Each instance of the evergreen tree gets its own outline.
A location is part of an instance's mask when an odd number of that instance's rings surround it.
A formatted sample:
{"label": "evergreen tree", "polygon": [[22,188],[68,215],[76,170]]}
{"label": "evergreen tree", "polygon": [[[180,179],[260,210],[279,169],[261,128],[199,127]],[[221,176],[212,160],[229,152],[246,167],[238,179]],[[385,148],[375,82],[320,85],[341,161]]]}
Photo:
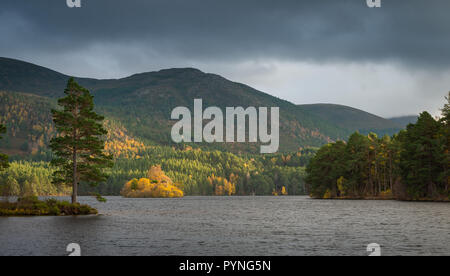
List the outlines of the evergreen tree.
{"label": "evergreen tree", "polygon": [[401,138],[403,147],[401,154],[401,158],[400,165],[403,182],[406,184],[408,193],[412,198],[421,198],[432,197],[439,185],[439,181],[442,171],[443,152],[441,150],[439,138],[439,133],[441,129],[441,124],[437,121],[427,112],[420,113],[417,123],[408,125],[407,130]]}
{"label": "evergreen tree", "polygon": [[53,118],[58,135],[50,141],[50,147],[56,155],[51,164],[58,168],[53,175],[53,183],[59,185],[72,185],[73,190],[72,195],[72,202],[77,203],[78,183],[83,182],[94,185],[107,180],[107,175],[103,172],[105,168],[112,167],[112,158],[104,153],[104,141],[102,136],[107,134],[101,123],[105,118],[93,112],[94,106],[93,97],[88,90],[80,86],[71,78],[68,82],[65,92],[66,96],[58,100],[58,105],[64,108],[61,110],[52,110]]}
{"label": "evergreen tree", "polygon": [[4,182],[2,189],[2,195],[6,197],[13,196],[19,196],[21,192],[21,190],[17,180],[10,176],[8,176]]}
{"label": "evergreen tree", "polygon": [[344,142],[338,140],[338,142],[326,145],[319,150],[316,155],[311,161],[307,168],[308,175],[306,179],[308,183],[308,191],[312,197],[336,197],[338,193],[337,184],[338,179],[346,174],[346,159],[345,161],[346,153],[346,146]]}
{"label": "evergreen tree", "polygon": [[[0,171],[5,169],[9,167],[8,156],[0,153]],[[2,134],[6,133],[6,128],[5,126],[0,124],[0,134]],[[0,138],[1,139],[2,139],[1,135]]]}
{"label": "evergreen tree", "polygon": [[442,110],[442,117],[441,121],[443,125],[441,136],[443,150],[444,154],[443,167],[443,172],[441,176],[441,180],[443,184],[445,190],[450,197],[450,91],[446,98],[447,102]]}
{"label": "evergreen tree", "polygon": [[442,119],[444,123],[445,123],[448,128],[450,124],[450,92],[449,92],[447,97],[446,98],[447,102],[442,110]]}
{"label": "evergreen tree", "polygon": [[364,194],[369,194],[373,189],[373,184],[370,177],[371,173],[371,163],[370,144],[370,140],[365,136],[358,133],[354,133],[350,137],[347,145],[346,152],[348,159],[346,163],[347,167],[348,180],[345,186],[346,193],[350,195],[357,196]]}

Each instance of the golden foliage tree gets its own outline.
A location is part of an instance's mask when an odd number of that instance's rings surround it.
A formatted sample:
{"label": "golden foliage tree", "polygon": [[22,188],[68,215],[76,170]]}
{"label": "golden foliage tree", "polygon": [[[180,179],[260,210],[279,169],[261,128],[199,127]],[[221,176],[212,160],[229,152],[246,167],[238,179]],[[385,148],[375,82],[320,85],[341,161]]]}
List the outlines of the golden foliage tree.
{"label": "golden foliage tree", "polygon": [[281,191],[281,195],[288,195],[288,193],[285,187],[286,186],[283,186]]}
{"label": "golden foliage tree", "polygon": [[172,198],[183,197],[184,195],[183,191],[173,184],[173,181],[169,177],[165,175],[160,166],[152,166],[148,173],[148,178],[134,179],[126,183],[121,192],[122,196],[130,198]]}
{"label": "golden foliage tree", "polygon": [[232,176],[230,176],[230,181],[225,178],[220,177],[216,177],[215,175],[208,177],[208,181],[210,185],[210,186],[214,187],[215,195],[218,196],[222,196],[226,195],[230,196],[236,193],[236,191],[235,184],[231,181],[236,180],[238,179],[232,173]]}

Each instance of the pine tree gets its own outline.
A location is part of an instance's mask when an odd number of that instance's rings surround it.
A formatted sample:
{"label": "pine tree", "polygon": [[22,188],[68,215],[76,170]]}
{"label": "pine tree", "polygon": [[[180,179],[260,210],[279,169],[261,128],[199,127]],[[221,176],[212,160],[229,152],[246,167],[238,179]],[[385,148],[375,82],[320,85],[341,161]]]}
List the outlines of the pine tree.
{"label": "pine tree", "polygon": [[443,172],[441,176],[445,192],[446,192],[450,195],[450,91],[446,98],[447,102],[442,110],[442,118],[441,120],[443,124],[442,131],[442,145],[444,154],[444,158],[442,163],[443,165]]}
{"label": "pine tree", "polygon": [[[0,171],[8,168],[9,167],[8,156],[0,153]],[[0,124],[0,134],[2,134],[6,133],[6,128],[5,126]],[[0,138],[1,139],[2,139],[1,135]]]}
{"label": "pine tree", "polygon": [[370,140],[365,136],[358,133],[353,133],[350,137],[347,144],[346,150],[346,154],[348,158],[346,165],[348,176],[348,180],[346,184],[346,193],[355,196],[359,196],[367,194],[373,190],[372,182],[371,177],[371,167],[370,144]]}
{"label": "pine tree", "polygon": [[345,161],[346,154],[346,144],[339,140],[338,142],[326,145],[322,147],[311,161],[307,168],[308,175],[306,180],[308,184],[308,191],[312,197],[316,197],[323,198],[325,194],[329,194],[330,197],[336,197],[338,193],[337,184],[337,180],[346,174],[346,159]]}
{"label": "pine tree", "polygon": [[450,92],[449,92],[447,97],[446,98],[447,102],[442,110],[442,119],[444,123],[448,126],[450,125]]}
{"label": "pine tree", "polygon": [[442,171],[442,163],[443,157],[440,148],[439,134],[441,124],[437,121],[427,112],[422,112],[419,117],[417,123],[408,125],[407,130],[401,138],[403,146],[400,164],[402,178],[407,187],[409,195],[414,199],[421,198],[433,197],[439,182],[439,177]]}
{"label": "pine tree", "polygon": [[52,165],[58,168],[53,175],[53,183],[57,185],[72,185],[73,188],[72,199],[73,204],[77,202],[78,185],[81,181],[95,186],[99,183],[107,180],[107,176],[104,172],[105,168],[112,167],[112,158],[104,153],[104,141],[102,137],[107,134],[101,123],[105,118],[93,112],[94,106],[93,97],[88,90],[80,86],[71,78],[68,82],[67,87],[64,92],[67,96],[58,100],[58,105],[64,108],[61,110],[52,110],[53,118],[58,135],[50,141],[50,147],[57,157],[52,160]]}

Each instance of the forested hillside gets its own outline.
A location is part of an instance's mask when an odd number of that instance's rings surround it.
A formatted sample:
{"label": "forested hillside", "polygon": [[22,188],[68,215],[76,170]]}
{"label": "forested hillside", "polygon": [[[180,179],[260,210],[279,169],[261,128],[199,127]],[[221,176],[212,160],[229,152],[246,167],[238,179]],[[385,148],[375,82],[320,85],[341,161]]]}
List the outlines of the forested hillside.
{"label": "forested hillside", "polygon": [[[161,70],[157,72],[137,74],[126,78],[115,80],[76,79],[79,84],[88,88],[93,92],[97,112],[105,116],[104,127],[108,132],[105,149],[115,160],[115,165],[110,171],[110,179],[95,188],[82,185],[80,189],[81,194],[99,193],[109,195],[118,195],[124,184],[135,178],[144,178],[150,166],[160,166],[165,172],[186,195],[217,195],[234,194],[238,195],[305,194],[305,167],[314,155],[315,147],[341,139],[346,139],[354,130],[375,131],[379,133],[390,133],[396,127],[392,122],[355,109],[339,106],[297,106],[241,84],[232,82],[218,75],[203,73],[195,68]],[[52,171],[47,162],[53,157],[47,146],[55,132],[50,111],[56,107],[56,98],[63,95],[64,87],[69,77],[45,68],[15,60],[0,58],[0,124],[6,124],[7,134],[0,142],[0,151],[10,155],[12,166],[0,175],[5,187],[2,191],[15,195],[32,194],[60,194],[68,191],[68,187],[55,187],[49,180]],[[169,119],[172,108],[180,106],[192,107],[194,98],[203,98],[204,107],[251,106],[280,107],[280,153],[272,155],[257,155],[259,145],[247,143],[175,144],[171,142],[170,129],[174,122]]]}
{"label": "forested hillside", "polygon": [[[0,142],[0,150],[11,155],[13,159],[17,159],[30,158],[36,160],[49,160],[49,155],[48,144],[51,138],[55,135],[55,131],[50,110],[56,107],[56,100],[49,98],[29,94],[8,92],[0,91],[0,124],[4,124],[7,129],[7,133],[4,138]],[[119,122],[108,118],[105,122],[105,127],[108,131],[106,150],[115,155],[120,155],[124,157],[134,157],[134,153],[139,149],[145,148],[144,144],[129,136],[128,130]],[[126,149],[127,155],[123,155]]]}
{"label": "forested hillside", "polygon": [[[345,139],[353,132],[361,129],[361,124],[365,125],[367,131],[384,132],[392,132],[392,122],[379,118],[375,123],[370,120],[361,120],[360,125],[354,127],[350,124],[342,125],[339,121],[335,121],[324,118],[324,112],[316,112],[304,106],[298,106],[256,90],[243,84],[233,82],[214,74],[208,74],[192,68],[162,70],[157,72],[137,74],[126,78],[114,80],[101,80],[76,78],[77,82],[91,91],[95,97],[96,108],[98,112],[121,123],[126,127],[131,135],[145,141],[165,145],[171,145],[170,130],[174,122],[169,120],[171,112],[176,106],[186,106],[192,108],[194,98],[202,98],[204,106],[232,107],[241,106],[246,107],[251,106],[280,107],[280,151],[284,152],[295,151],[300,147],[319,146],[334,140]],[[62,96],[65,84],[69,77],[54,71],[28,63],[12,59],[0,58],[0,90],[12,92],[21,92],[50,97],[52,99]],[[233,144],[202,144],[203,148],[231,151],[236,153],[243,152],[257,152],[259,145],[235,143]],[[359,119],[363,111],[357,111],[348,119]],[[324,110],[327,115],[333,110]]]}
{"label": "forested hillside", "polygon": [[[83,185],[80,189],[81,194],[91,194],[95,192],[110,195],[118,195],[124,184],[131,179],[144,177],[150,165],[160,165],[175,182],[179,184],[186,195],[219,195],[225,193],[222,187],[226,185],[235,188],[233,194],[245,195],[250,194],[264,195],[281,193],[284,186],[288,194],[304,194],[304,167],[316,151],[312,149],[300,149],[296,152],[263,156],[247,154],[241,155],[219,151],[206,151],[186,145],[163,146],[134,137],[122,123],[108,117],[103,124],[108,131],[105,148],[107,152],[115,157],[115,167],[111,169],[108,181],[95,188]],[[0,174],[0,180],[10,195],[57,195],[67,193],[70,189],[66,187],[57,187],[50,183],[53,170],[46,161],[50,160],[52,155],[47,146],[50,139],[55,133],[50,112],[56,105],[53,99],[21,93],[0,92],[0,97],[3,103],[0,115],[8,130],[4,140],[0,144],[1,151],[9,153],[13,161],[10,168]]]}
{"label": "forested hillside", "polygon": [[16,93],[12,93],[0,91],[0,124],[4,124],[7,129],[7,135],[0,142],[0,149],[10,155],[34,155],[38,154],[40,150],[45,150],[50,139],[55,133],[50,110],[56,106],[56,101],[51,99],[30,94]]}

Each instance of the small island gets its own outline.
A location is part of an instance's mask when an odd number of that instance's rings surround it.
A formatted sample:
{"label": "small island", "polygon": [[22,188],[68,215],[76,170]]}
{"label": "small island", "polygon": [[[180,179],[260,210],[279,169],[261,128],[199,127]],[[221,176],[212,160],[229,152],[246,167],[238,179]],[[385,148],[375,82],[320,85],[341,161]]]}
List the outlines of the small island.
{"label": "small island", "polygon": [[73,204],[66,201],[58,201],[55,199],[39,200],[36,196],[32,196],[28,197],[19,198],[16,202],[0,202],[0,216],[56,216],[79,215],[94,215],[99,214],[97,210],[87,205],[83,205],[78,203]]}
{"label": "small island", "polygon": [[176,198],[183,197],[184,195],[183,191],[175,185],[171,179],[162,171],[161,166],[153,166],[149,169],[148,178],[134,179],[126,183],[124,187],[121,192],[121,196],[129,198]]}
{"label": "small island", "polygon": [[[83,205],[77,202],[79,184],[84,183],[94,186],[108,179],[105,169],[113,167],[113,157],[105,153],[105,141],[102,137],[108,133],[104,128],[103,123],[104,117],[95,113],[93,97],[88,90],[78,85],[71,77],[64,92],[66,96],[58,100],[59,109],[51,109],[54,127],[56,134],[50,139],[49,146],[53,154],[50,164],[53,168],[51,179],[51,183],[61,188],[72,185],[72,203],[50,199],[44,201],[37,199],[38,192],[32,189],[30,183],[26,183],[27,188],[19,192],[22,196],[12,203],[8,201],[10,194],[18,192],[18,182],[13,178],[7,178],[0,191],[6,198],[5,202],[0,203],[0,216],[50,216],[73,215],[87,215],[98,214],[97,210],[87,205]],[[0,153],[0,171],[10,168],[9,158],[6,154]],[[0,123],[0,134],[4,134],[7,130],[4,125]],[[96,194],[96,198],[101,202],[107,202],[100,194]],[[34,183],[39,182],[38,178],[33,178]]]}

